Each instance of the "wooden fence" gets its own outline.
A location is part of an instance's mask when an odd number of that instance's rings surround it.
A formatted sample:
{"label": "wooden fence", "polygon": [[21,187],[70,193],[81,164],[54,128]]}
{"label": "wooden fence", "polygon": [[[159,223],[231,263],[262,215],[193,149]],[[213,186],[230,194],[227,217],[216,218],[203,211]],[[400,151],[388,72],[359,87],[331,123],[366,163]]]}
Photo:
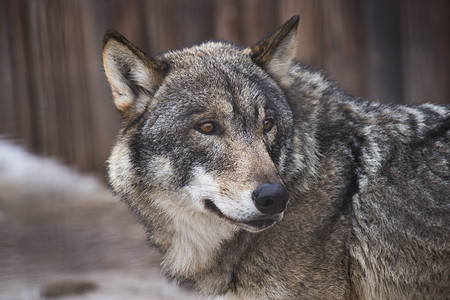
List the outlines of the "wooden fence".
{"label": "wooden fence", "polygon": [[49,156],[54,156],[83,171],[103,173],[103,165],[121,119],[113,106],[108,85],[104,77],[101,61],[102,36],[107,28],[116,29],[150,54],[190,45],[209,39],[226,39],[241,45],[254,43],[271,32],[294,14],[300,14],[298,58],[325,71],[342,86],[354,95],[394,103],[415,103],[429,101],[450,103],[450,1],[444,0],[296,0],[126,0],[0,0],[0,134],[20,141],[32,151]]}

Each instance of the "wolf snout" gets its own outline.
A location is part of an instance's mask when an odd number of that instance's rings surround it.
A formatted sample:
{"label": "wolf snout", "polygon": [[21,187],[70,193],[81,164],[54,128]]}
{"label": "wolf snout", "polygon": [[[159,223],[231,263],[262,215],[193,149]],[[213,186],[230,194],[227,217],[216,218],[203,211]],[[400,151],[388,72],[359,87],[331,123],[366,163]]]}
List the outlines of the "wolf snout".
{"label": "wolf snout", "polygon": [[277,214],[283,212],[285,209],[289,198],[289,194],[283,185],[277,182],[271,182],[262,184],[255,189],[252,194],[252,199],[256,207],[261,213],[268,214]]}

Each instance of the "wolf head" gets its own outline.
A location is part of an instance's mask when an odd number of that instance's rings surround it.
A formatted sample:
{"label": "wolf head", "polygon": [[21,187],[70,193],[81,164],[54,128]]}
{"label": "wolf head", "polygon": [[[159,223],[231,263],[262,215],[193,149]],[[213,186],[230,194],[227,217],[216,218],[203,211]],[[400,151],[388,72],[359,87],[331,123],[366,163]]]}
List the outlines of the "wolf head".
{"label": "wolf head", "polygon": [[108,179],[113,190],[123,198],[145,223],[151,223],[156,217],[176,218],[186,213],[199,218],[211,218],[254,232],[266,229],[281,219],[288,201],[288,193],[283,184],[283,175],[291,142],[293,122],[291,110],[281,88],[289,83],[288,73],[295,51],[298,17],[294,17],[273,34],[255,45],[244,49],[222,42],[211,42],[178,51],[171,51],[152,58],[146,55],[117,32],[109,31],[105,36],[103,50],[103,60],[105,72],[112,89],[114,103],[123,116],[123,127],[108,161]]}

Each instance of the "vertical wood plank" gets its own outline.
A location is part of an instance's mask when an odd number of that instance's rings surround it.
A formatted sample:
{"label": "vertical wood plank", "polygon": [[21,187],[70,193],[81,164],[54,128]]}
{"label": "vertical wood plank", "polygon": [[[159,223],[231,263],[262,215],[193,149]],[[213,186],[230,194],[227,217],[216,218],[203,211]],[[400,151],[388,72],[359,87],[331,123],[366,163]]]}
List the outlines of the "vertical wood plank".
{"label": "vertical wood plank", "polygon": [[323,14],[322,19],[323,24],[324,42],[323,47],[324,51],[323,60],[325,69],[332,79],[337,80],[342,87],[358,97],[365,97],[367,88],[366,83],[367,81],[365,71],[366,67],[365,36],[364,28],[362,20],[362,2],[355,0],[344,0],[340,1],[330,1],[322,7]]}
{"label": "vertical wood plank", "polygon": [[404,0],[400,2],[402,6],[401,15],[402,22],[403,52],[404,97],[408,102],[419,103],[432,101],[436,102],[438,101],[450,103],[450,86],[449,82],[450,74],[450,58],[448,54],[450,53],[450,20],[449,16],[450,8],[450,2],[444,0],[426,1],[414,0],[408,1]]}
{"label": "vertical wood plank", "polygon": [[322,5],[320,0],[291,0],[280,2],[281,12],[280,16],[281,20],[287,20],[295,14],[300,14],[300,22],[298,30],[298,38],[297,57],[304,62],[313,66],[320,68],[323,64],[323,40],[322,11]]}
{"label": "vertical wood plank", "polygon": [[11,36],[14,29],[9,26],[11,25],[8,21],[8,14],[11,13],[9,3],[6,1],[0,1],[0,79],[0,90],[2,91],[0,99],[0,136],[7,134],[6,137],[15,138],[20,136],[18,122],[18,109],[16,109],[15,93],[13,87],[14,84],[13,79],[13,54],[11,50],[12,42],[12,38]]}
{"label": "vertical wood plank", "polygon": [[214,24],[214,32],[215,38],[221,40],[232,41],[238,44],[243,44],[242,32],[241,32],[239,24],[239,7],[238,2],[241,0],[214,0],[214,13],[215,17]]}
{"label": "vertical wood plank", "polygon": [[281,25],[278,19],[278,6],[273,4],[275,2],[268,0],[243,0],[239,2],[239,8],[240,30],[242,33],[242,46],[247,46],[257,42],[272,32]]}
{"label": "vertical wood plank", "polygon": [[197,44],[214,38],[214,14],[213,3],[212,1],[196,0],[192,0],[184,3],[184,14],[182,22],[183,22],[182,28],[183,32],[183,42],[184,46]]}
{"label": "vertical wood plank", "polygon": [[369,99],[393,103],[400,103],[403,101],[401,47],[400,26],[400,15],[399,2],[388,0],[380,0],[376,1],[364,0],[364,19],[366,42],[366,54],[367,62],[365,71],[367,80],[367,88],[366,95]]}

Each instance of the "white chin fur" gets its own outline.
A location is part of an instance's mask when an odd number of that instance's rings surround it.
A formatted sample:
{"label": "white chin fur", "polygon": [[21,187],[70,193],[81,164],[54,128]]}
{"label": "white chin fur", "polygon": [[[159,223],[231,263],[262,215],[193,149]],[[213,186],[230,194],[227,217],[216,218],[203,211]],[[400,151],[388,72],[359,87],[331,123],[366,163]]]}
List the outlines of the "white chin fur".
{"label": "white chin fur", "polygon": [[220,211],[223,214],[228,218],[240,222],[244,222],[248,220],[253,220],[261,216],[261,214],[255,206],[251,198],[253,188],[246,190],[231,191],[231,187],[227,187],[228,193],[222,192],[226,189],[221,188],[217,181],[201,167],[197,167],[194,171],[194,180],[186,188],[187,192],[190,196],[193,204],[201,211],[205,211],[205,199],[210,199]]}
{"label": "white chin fur", "polygon": [[[173,273],[188,276],[206,267],[224,242],[232,237],[241,228],[251,232],[258,232],[266,229],[282,218],[283,214],[277,215],[273,221],[268,220],[254,221],[262,217],[251,199],[251,191],[244,191],[239,194],[235,193],[231,197],[221,194],[218,183],[201,168],[196,168],[194,174],[195,178],[184,190],[185,198],[174,201],[173,197],[180,196],[179,192],[173,195],[159,195],[157,205],[163,208],[174,227],[174,234],[171,247],[164,257],[163,265]],[[208,210],[205,206],[205,200],[211,201],[221,214]]]}

